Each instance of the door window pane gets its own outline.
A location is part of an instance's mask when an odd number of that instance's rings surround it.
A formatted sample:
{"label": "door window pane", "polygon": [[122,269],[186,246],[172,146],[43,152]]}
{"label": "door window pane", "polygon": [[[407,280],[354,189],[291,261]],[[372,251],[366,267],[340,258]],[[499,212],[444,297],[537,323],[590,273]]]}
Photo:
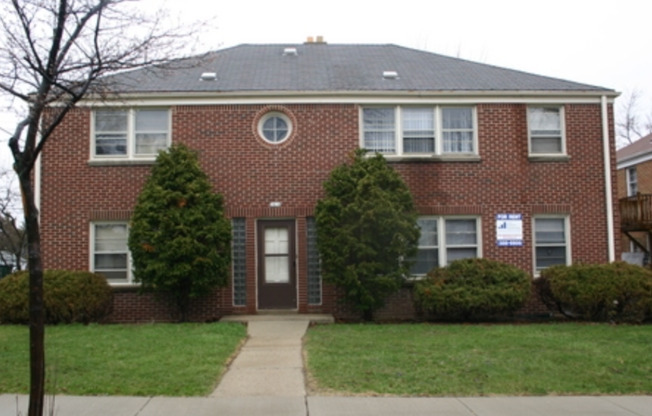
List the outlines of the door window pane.
{"label": "door window pane", "polygon": [[289,232],[287,228],[265,228],[265,282],[270,283],[287,283],[290,281],[289,266]]}
{"label": "door window pane", "polygon": [[289,283],[289,260],[287,256],[276,256],[272,257],[265,257],[265,283]]}

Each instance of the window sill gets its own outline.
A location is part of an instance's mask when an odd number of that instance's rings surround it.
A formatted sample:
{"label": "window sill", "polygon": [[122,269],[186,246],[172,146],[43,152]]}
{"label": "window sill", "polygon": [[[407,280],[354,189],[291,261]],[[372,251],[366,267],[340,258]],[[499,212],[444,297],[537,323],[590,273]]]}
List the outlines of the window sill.
{"label": "window sill", "polygon": [[114,292],[121,293],[126,293],[135,292],[139,290],[140,290],[141,285],[136,283],[110,283],[109,281],[109,285]]}
{"label": "window sill", "polygon": [[411,156],[407,155],[383,155],[388,162],[406,162],[429,163],[451,163],[455,162],[476,163],[481,162],[481,159],[479,155],[471,154],[462,154],[458,155],[418,155]]}
{"label": "window sill", "polygon": [[155,159],[93,159],[88,161],[88,166],[129,166],[148,165],[152,165],[155,163]]}
{"label": "window sill", "polygon": [[529,155],[528,160],[535,163],[542,162],[569,162],[570,160],[570,156],[566,155]]}

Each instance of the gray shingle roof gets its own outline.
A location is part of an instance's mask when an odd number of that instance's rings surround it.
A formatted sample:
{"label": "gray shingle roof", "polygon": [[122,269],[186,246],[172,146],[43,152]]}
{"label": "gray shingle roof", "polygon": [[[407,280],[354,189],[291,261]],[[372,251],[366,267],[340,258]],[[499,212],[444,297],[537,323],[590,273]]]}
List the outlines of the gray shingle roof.
{"label": "gray shingle roof", "polygon": [[[422,91],[542,91],[579,92],[614,92],[609,89],[502,68],[394,45],[355,45],[309,43],[293,45],[269,44],[264,45],[246,44],[209,53],[204,56],[177,61],[175,69],[148,68],[118,75],[113,78],[120,86],[121,92],[129,93],[168,92],[327,92],[367,91],[371,92],[390,91],[399,92]],[[217,74],[216,81],[200,81],[203,72],[213,72]],[[397,71],[398,79],[384,79],[383,71]],[[297,55],[284,55],[285,48],[296,48]]]}

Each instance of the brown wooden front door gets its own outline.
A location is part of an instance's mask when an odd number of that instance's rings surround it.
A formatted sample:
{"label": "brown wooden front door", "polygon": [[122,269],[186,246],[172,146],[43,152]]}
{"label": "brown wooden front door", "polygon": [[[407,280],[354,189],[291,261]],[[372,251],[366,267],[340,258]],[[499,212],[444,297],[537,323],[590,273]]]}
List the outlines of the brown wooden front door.
{"label": "brown wooden front door", "polygon": [[257,229],[258,241],[258,309],[297,309],[295,234],[295,220],[259,220]]}

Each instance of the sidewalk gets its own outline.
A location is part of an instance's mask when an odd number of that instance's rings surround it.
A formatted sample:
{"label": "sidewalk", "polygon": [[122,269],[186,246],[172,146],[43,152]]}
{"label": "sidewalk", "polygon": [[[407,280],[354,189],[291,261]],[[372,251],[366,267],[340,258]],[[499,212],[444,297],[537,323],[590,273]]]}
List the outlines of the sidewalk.
{"label": "sidewalk", "polygon": [[[301,348],[301,339],[311,321],[332,322],[332,317],[317,315],[257,315],[244,317],[227,317],[229,321],[247,321],[249,338],[216,389],[210,397],[175,398],[171,397],[98,397],[56,396],[54,406],[56,416],[174,416],[178,415],[207,416],[265,415],[274,416],[393,416],[397,415],[426,416],[649,416],[652,412],[652,396],[544,397],[505,397],[415,398],[313,396],[306,393]],[[26,416],[28,396],[4,394],[0,396],[0,416]]]}

